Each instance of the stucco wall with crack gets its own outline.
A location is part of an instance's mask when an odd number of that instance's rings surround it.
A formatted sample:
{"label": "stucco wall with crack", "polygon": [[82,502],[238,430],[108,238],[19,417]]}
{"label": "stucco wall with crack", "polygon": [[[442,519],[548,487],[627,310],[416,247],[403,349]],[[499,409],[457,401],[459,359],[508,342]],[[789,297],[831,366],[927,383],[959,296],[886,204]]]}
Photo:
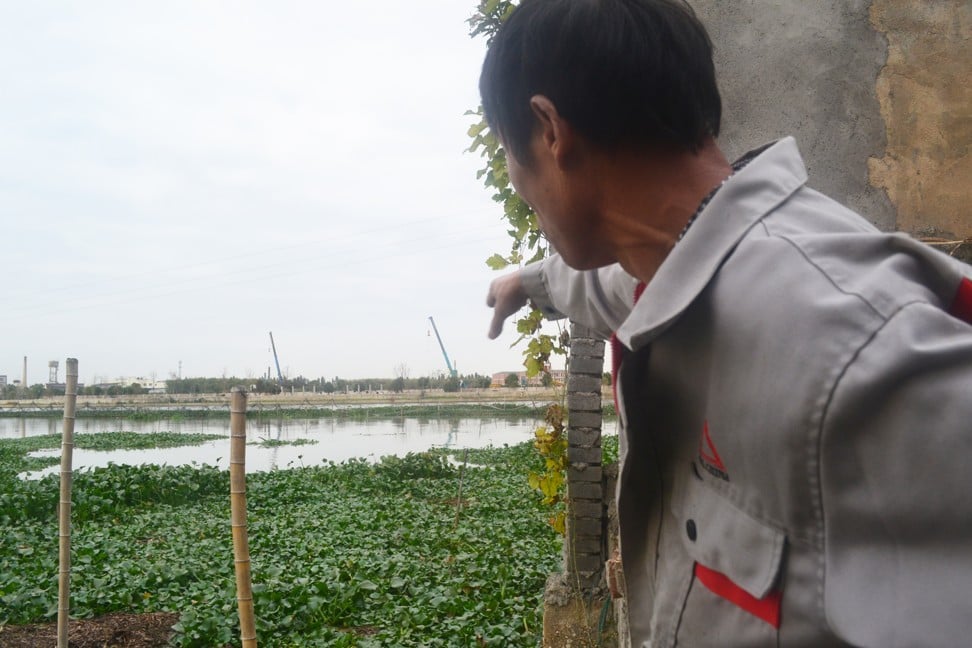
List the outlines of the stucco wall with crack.
{"label": "stucco wall with crack", "polygon": [[724,105],[722,145],[731,157],[784,135],[794,134],[807,163],[811,186],[849,205],[883,229],[899,229],[913,234],[963,238],[972,237],[972,23],[972,0],[813,0],[805,3],[786,0],[693,0],[693,5],[712,35]]}

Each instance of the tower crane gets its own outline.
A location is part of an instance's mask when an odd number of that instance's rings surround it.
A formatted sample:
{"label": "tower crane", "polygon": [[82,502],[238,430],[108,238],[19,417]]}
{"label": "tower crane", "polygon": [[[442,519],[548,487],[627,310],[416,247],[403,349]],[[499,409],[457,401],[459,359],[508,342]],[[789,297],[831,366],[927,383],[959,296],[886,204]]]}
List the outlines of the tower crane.
{"label": "tower crane", "polygon": [[283,389],[283,379],[276,350],[274,341],[272,331],[269,334],[275,363],[278,376],[278,383],[282,391]]}
{"label": "tower crane", "polygon": [[457,370],[453,365],[449,358],[432,316],[429,316],[428,319],[431,324],[446,363],[451,377],[457,377]]}

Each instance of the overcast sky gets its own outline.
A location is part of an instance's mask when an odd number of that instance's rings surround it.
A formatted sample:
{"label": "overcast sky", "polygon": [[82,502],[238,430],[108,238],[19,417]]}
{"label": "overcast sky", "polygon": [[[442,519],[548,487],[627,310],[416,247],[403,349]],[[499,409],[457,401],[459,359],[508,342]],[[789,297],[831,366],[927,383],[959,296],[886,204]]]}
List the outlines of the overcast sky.
{"label": "overcast sky", "polygon": [[487,340],[486,287],[495,274],[483,264],[486,257],[509,246],[500,211],[475,176],[481,159],[467,152],[468,110],[478,105],[477,79],[485,44],[466,35],[474,0],[339,2],[169,2],[7,2],[0,4],[0,247],[4,279],[0,299],[0,373],[19,380],[24,355],[28,356],[28,383],[46,382],[48,361],[67,357],[78,357],[82,382],[132,375],[167,378],[182,366],[182,376],[222,375],[259,376],[272,364],[268,334],[272,330],[285,374],[351,378],[392,375],[404,363],[413,378],[446,369],[426,317],[434,316],[449,353],[462,373],[491,373],[521,366],[509,329],[499,341]]}

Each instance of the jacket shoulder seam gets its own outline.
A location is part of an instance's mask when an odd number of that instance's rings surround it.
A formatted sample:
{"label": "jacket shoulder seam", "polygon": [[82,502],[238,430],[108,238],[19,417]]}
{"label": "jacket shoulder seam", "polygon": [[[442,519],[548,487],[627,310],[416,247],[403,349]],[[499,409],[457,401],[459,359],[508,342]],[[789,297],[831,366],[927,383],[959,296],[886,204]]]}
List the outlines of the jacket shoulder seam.
{"label": "jacket shoulder seam", "polygon": [[[875,306],[865,296],[858,292],[848,290],[842,286],[818,263],[798,244],[788,236],[772,233],[767,226],[763,224],[768,237],[777,239],[786,243],[798,253],[810,267],[814,268],[834,289],[843,294],[855,298],[863,304],[870,311],[881,320],[889,319],[894,314],[885,315]],[[903,307],[912,302],[907,302],[906,304],[902,304],[899,308]]]}

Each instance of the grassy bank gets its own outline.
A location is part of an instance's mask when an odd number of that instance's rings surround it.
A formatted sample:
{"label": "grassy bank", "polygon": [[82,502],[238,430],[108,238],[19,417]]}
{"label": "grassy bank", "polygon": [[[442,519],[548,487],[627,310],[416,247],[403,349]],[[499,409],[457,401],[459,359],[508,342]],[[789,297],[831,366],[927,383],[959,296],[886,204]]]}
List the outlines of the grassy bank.
{"label": "grassy bank", "polygon": [[[539,461],[528,444],[511,448],[469,451],[469,461],[478,465],[463,470],[463,497],[457,501],[460,469],[441,454],[416,454],[372,464],[358,461],[254,474],[248,477],[249,526],[259,637],[265,646],[536,646],[540,633],[540,604],[545,576],[559,567],[560,542],[544,521],[546,514],[527,485],[525,475]],[[180,613],[178,644],[188,646],[236,645],[237,628],[228,501],[228,473],[209,467],[112,466],[76,474],[72,615],[87,617],[112,611]],[[0,624],[50,620],[56,615],[56,476],[27,483],[16,478],[32,439],[0,440]]]}

